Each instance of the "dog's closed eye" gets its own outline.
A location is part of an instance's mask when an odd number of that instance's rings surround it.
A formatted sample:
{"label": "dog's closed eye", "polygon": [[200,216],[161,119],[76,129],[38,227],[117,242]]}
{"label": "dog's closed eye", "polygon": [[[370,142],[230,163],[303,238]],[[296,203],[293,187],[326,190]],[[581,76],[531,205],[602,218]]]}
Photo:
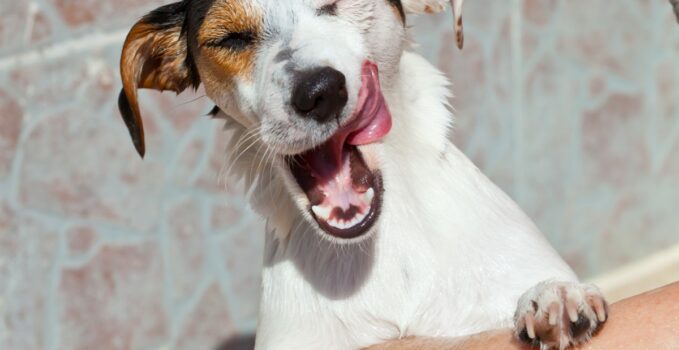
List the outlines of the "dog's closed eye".
{"label": "dog's closed eye", "polygon": [[337,2],[333,2],[333,3],[328,4],[321,7],[317,10],[317,15],[320,16],[336,16],[337,14]]}
{"label": "dog's closed eye", "polygon": [[225,36],[219,39],[208,41],[205,45],[216,48],[224,48],[229,50],[238,52],[243,50],[255,42],[256,37],[253,32],[246,31],[244,32],[235,32],[226,34]]}

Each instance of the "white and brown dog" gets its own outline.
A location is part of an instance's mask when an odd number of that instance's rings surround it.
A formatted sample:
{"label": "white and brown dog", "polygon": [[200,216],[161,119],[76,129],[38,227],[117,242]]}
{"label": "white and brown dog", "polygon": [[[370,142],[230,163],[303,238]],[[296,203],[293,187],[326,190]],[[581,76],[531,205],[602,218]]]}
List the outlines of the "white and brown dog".
{"label": "white and brown dog", "polygon": [[[208,96],[217,104],[214,115],[225,119],[234,139],[229,149],[230,171],[251,187],[252,206],[268,220],[256,347],[260,349],[357,349],[406,336],[453,337],[514,325],[518,339],[548,348],[564,348],[587,340],[607,318],[606,305],[597,287],[581,283],[518,206],[486,177],[448,140],[452,117],[448,107],[449,85],[442,73],[418,55],[404,51],[406,14],[442,10],[445,0],[185,0],[159,8],[141,19],[131,30],[122,53],[121,71],[124,88],[118,103],[139,154],[144,155],[144,135],[137,97],[137,88],[180,91],[203,84]],[[461,0],[454,0],[458,45],[462,44],[460,10]]]}

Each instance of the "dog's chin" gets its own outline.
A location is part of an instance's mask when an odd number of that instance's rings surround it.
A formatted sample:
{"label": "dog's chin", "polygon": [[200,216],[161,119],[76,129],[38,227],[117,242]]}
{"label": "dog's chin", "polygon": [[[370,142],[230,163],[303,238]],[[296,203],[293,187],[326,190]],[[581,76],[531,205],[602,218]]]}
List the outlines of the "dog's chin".
{"label": "dog's chin", "polygon": [[362,83],[357,105],[350,119],[323,143],[302,153],[285,157],[285,162],[298,186],[305,195],[308,202],[302,209],[307,210],[309,215],[323,232],[336,240],[355,241],[368,236],[373,232],[380,215],[384,192],[382,179],[374,149],[369,145],[377,143],[388,133],[391,127],[391,115],[380,87],[377,66],[371,62],[365,61],[362,70]]}

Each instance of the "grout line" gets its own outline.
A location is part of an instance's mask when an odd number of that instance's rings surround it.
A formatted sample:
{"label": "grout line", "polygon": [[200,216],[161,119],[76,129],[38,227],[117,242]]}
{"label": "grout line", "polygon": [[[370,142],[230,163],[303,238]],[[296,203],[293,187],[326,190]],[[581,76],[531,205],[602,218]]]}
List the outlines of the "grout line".
{"label": "grout line", "polygon": [[66,257],[66,242],[64,228],[59,231],[58,246],[54,264],[50,269],[50,275],[48,278],[46,289],[47,292],[46,299],[45,315],[43,320],[44,328],[44,345],[46,350],[55,350],[59,348],[61,344],[60,336],[61,332],[61,327],[60,320],[61,312],[59,306],[59,287],[63,272],[62,265]]}
{"label": "grout line", "polygon": [[525,174],[524,163],[524,115],[523,104],[524,100],[523,83],[523,72],[522,33],[522,0],[513,0],[511,4],[510,15],[510,30],[511,52],[512,78],[512,113],[514,120],[513,136],[515,145],[513,156],[515,198],[518,203],[523,203],[525,190],[524,181]]}
{"label": "grout line", "polygon": [[74,54],[115,44],[121,44],[127,35],[128,29],[112,31],[108,33],[96,32],[93,34],[66,41],[59,42],[10,56],[6,57],[0,58],[0,71],[6,70],[21,66],[26,66],[41,63],[46,60],[50,60],[64,58]]}

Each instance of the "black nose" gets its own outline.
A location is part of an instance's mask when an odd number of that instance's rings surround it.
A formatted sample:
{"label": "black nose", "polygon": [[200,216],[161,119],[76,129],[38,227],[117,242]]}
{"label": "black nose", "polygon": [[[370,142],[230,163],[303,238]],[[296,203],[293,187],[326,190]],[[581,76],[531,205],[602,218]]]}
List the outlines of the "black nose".
{"label": "black nose", "polygon": [[300,72],[296,77],[296,83],[293,92],[291,102],[294,108],[299,115],[305,117],[312,118],[319,122],[325,122],[331,120],[339,115],[347,102],[348,96],[346,88],[346,80],[344,75],[340,72],[330,67],[322,67],[306,71]]}

